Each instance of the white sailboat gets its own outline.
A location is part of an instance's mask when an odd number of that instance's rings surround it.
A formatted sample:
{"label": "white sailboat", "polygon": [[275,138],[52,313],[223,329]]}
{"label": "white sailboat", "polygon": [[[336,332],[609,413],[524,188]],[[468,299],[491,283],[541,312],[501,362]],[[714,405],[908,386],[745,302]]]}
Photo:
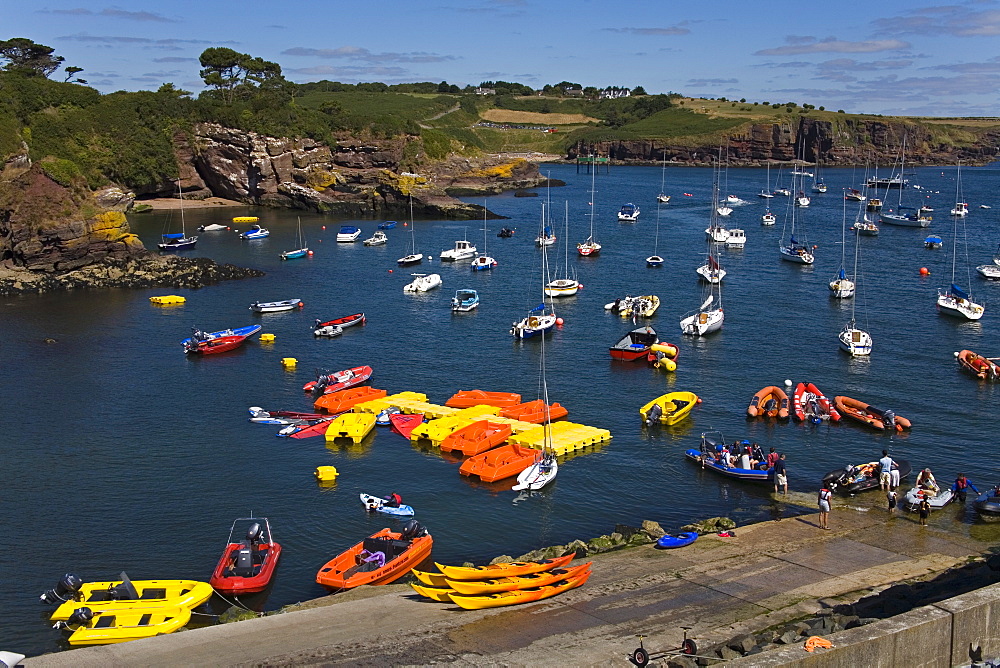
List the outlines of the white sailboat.
{"label": "white sailboat", "polygon": [[[956,284],[957,253],[958,239],[957,235],[959,220],[963,223],[963,245],[968,253],[965,229],[965,218],[961,216],[955,216],[953,222],[953,244],[952,275],[951,286],[947,289],[939,289],[939,294],[937,300],[937,306],[940,313],[969,320],[979,320],[983,315],[985,310],[984,306],[973,301],[971,294],[964,290]],[[967,284],[971,284],[971,271],[967,278]],[[957,191],[956,200],[960,197],[960,191]],[[968,257],[965,265],[969,266]]]}
{"label": "white sailboat", "polygon": [[968,203],[964,201],[964,195],[962,191],[961,178],[961,164],[959,161],[956,179],[956,202],[954,208],[952,208],[950,212],[952,216],[966,216],[968,213]]}
{"label": "white sailboat", "polygon": [[666,195],[664,192],[665,176],[666,158],[666,154],[664,151],[663,155],[661,173],[661,186],[659,195],[657,197],[657,203],[668,203],[670,200],[670,195]]}
{"label": "white sailboat", "polygon": [[577,245],[578,254],[582,256],[587,256],[596,255],[601,251],[602,247],[594,238],[594,221],[596,205],[596,161],[593,164],[592,178],[591,197],[590,205],[591,209],[590,222],[590,234],[586,241]]}
{"label": "white sailboat", "polygon": [[564,278],[556,279],[547,283],[544,291],[547,296],[554,297],[573,296],[579,291],[580,285],[578,281],[570,276],[568,261],[568,203],[566,201],[564,242],[565,248],[565,257]]}
{"label": "white sailboat", "polygon": [[842,232],[842,254],[841,265],[837,276],[828,284],[832,297],[843,299],[853,297],[855,293],[855,283],[846,277],[845,270],[846,248],[846,210],[847,200],[844,198],[843,205]]}
{"label": "white sailboat", "polygon": [[409,199],[410,217],[409,225],[411,233],[411,253],[397,260],[397,264],[400,266],[412,265],[421,263],[423,258],[423,254],[417,253],[415,245],[415,239],[413,218],[412,205],[412,194]]}
{"label": "white sailboat", "polygon": [[487,211],[486,204],[484,201],[484,240],[482,252],[471,264],[472,271],[482,271],[491,270],[497,266],[497,261],[486,253],[487,233]]}
{"label": "white sailboat", "polygon": [[[728,230],[719,224],[718,217],[727,215],[732,212],[731,208],[720,205],[719,198],[719,180],[721,177],[721,162],[722,150],[720,146],[715,172],[713,176],[713,189],[712,212],[709,227],[704,231],[711,242],[724,243],[727,239],[729,235]],[[728,209],[728,213],[724,212]]]}
{"label": "white sailboat", "polygon": [[310,251],[306,245],[303,237],[301,225],[301,218],[297,216],[297,242],[298,248],[294,250],[282,252],[280,255],[281,259],[284,260],[299,258],[309,255]]}
{"label": "white sailboat", "polygon": [[[814,261],[814,256],[806,243],[802,243],[795,237],[796,213],[797,206],[791,206],[790,217],[791,227],[789,242],[780,244],[779,249],[781,259],[795,263],[806,264],[812,264]],[[795,179],[793,176],[793,189],[795,184]],[[783,227],[782,239],[784,239],[784,229]],[[789,218],[786,213],[786,222]]]}
{"label": "white sailboat", "polygon": [[770,182],[769,175],[770,167],[770,163],[768,160],[767,167],[767,180],[766,187],[758,195],[759,198],[769,199],[774,197],[774,194],[770,190]]}
{"label": "white sailboat", "polygon": [[723,280],[727,273],[725,269],[720,264],[714,255],[709,253],[706,263],[700,266],[696,269],[696,273],[700,276],[701,279],[709,283],[719,283]]}
{"label": "white sailboat", "polygon": [[194,248],[198,239],[197,236],[188,237],[186,234],[183,201],[183,197],[179,179],[178,181],[178,197],[180,201],[179,210],[180,212],[182,231],[181,233],[166,233],[162,234],[162,242],[158,244],[158,249],[168,251],[185,250]]}
{"label": "white sailboat", "polygon": [[549,332],[555,326],[557,319],[554,309],[554,304],[549,296],[549,308],[547,313],[545,301],[545,287],[548,277],[547,248],[542,245],[542,256],[541,281],[543,293],[542,303],[531,309],[523,319],[512,324],[510,334],[516,338],[523,339],[529,338]]}
{"label": "white sailboat", "polygon": [[[898,190],[896,212],[880,212],[880,218],[882,223],[899,226],[927,228],[932,220],[924,206],[915,210],[911,207],[902,206],[902,194],[909,180],[903,178],[905,161],[906,136],[904,135],[900,156],[900,171],[898,176],[892,176],[888,179],[874,179],[876,187],[884,182],[886,189],[886,197],[888,197],[888,188],[893,187]],[[869,206],[877,200],[873,199],[869,201]],[[868,186],[873,188],[871,179]]]}
{"label": "white sailboat", "polygon": [[658,255],[658,232],[660,215],[659,208],[657,208],[656,222],[654,236],[654,253],[650,256],[646,258],[646,263],[648,267],[662,267],[664,263],[664,259]]}
{"label": "white sailboat", "polygon": [[[711,255],[712,244],[709,240],[709,269],[714,263],[718,270],[717,280],[712,281],[711,272],[705,277],[707,281],[706,297],[698,309],[683,316],[679,323],[683,334],[701,336],[720,330],[724,321],[724,314],[721,297],[721,282],[724,272]],[[710,227],[716,225],[717,206],[719,194],[717,177],[713,189],[713,200],[711,213],[712,223]]]}
{"label": "white sailboat", "polygon": [[535,461],[518,475],[516,484],[511,487],[512,491],[530,491],[540,489],[554,480],[558,473],[558,465],[552,444],[550,405],[547,390],[545,337],[541,337],[540,364],[540,373],[542,388],[542,398],[545,409],[545,415],[542,424],[544,437],[541,450],[536,454]]}
{"label": "white sailboat", "polygon": [[[851,319],[839,333],[838,337],[840,348],[853,356],[869,356],[872,350],[873,341],[869,331],[858,327],[856,321],[856,307],[858,299],[852,301],[852,310]],[[859,280],[858,271],[859,252],[860,248],[859,237],[860,232],[855,228],[855,257],[853,277],[853,282],[856,286]]]}

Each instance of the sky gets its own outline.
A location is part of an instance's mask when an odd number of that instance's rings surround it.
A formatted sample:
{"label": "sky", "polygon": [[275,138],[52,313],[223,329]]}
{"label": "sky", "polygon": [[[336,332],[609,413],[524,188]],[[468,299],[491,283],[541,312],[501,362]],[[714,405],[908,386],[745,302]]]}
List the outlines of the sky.
{"label": "sky", "polygon": [[676,92],[691,96],[803,103],[856,113],[934,116],[999,116],[1000,108],[1000,0],[974,0],[941,5],[912,0],[797,2],[708,0],[703,2],[554,0],[423,0],[418,2],[281,0],[274,2],[216,0],[160,2],[133,0],[125,6],[98,0],[3,0],[0,40],[21,36],[54,48],[67,65],[84,68],[78,75],[100,91],[155,89],[166,82],[196,93],[203,89],[198,58],[206,47],[222,46],[278,63],[289,81],[386,82],[446,81],[461,86],[492,80],[516,81],[536,88],[565,81],[596,87],[642,85],[648,93]]}

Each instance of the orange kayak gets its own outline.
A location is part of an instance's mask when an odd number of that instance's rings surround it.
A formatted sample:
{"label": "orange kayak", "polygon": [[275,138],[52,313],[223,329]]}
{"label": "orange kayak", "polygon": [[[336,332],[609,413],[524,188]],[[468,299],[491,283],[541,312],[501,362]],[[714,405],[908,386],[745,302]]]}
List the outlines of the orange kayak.
{"label": "orange kayak", "polygon": [[314,409],[318,411],[325,411],[329,413],[341,413],[349,410],[359,403],[387,396],[387,391],[365,386],[359,386],[323,395],[314,404]]}
{"label": "orange kayak", "polygon": [[481,405],[486,405],[504,408],[514,406],[520,403],[521,399],[521,394],[502,392],[490,392],[479,390],[469,390],[467,391],[460,391],[455,394],[445,402],[446,406],[457,408],[466,408]]}
{"label": "orange kayak", "polygon": [[484,482],[492,482],[517,475],[534,463],[540,450],[509,443],[469,458],[460,466],[459,473],[468,476],[477,476]]}
{"label": "orange kayak", "polygon": [[451,595],[457,593],[453,590],[442,588],[437,588],[428,586],[418,585],[411,582],[410,585],[420,595],[433,600],[441,602],[451,602]]}
{"label": "orange kayak", "polygon": [[575,552],[571,554],[552,559],[532,562],[516,562],[492,564],[486,566],[470,567],[447,566],[435,562],[435,564],[448,581],[484,580],[508,577],[517,577],[547,571],[565,566],[575,557]]}
{"label": "orange kayak", "polygon": [[411,538],[403,538],[403,534],[385,528],[346,550],[326,563],[318,572],[316,582],[333,592],[363,585],[382,585],[395,581],[406,574],[430,555],[433,542],[432,537],[423,530],[423,535]]}
{"label": "orange kayak", "polygon": [[446,452],[454,451],[467,456],[473,456],[484,452],[499,445],[509,438],[512,432],[510,424],[491,422],[487,420],[479,420],[450,434],[442,440],[440,447],[441,451]]}
{"label": "orange kayak", "polygon": [[[878,430],[886,430],[885,411],[847,396],[835,396],[834,404],[839,412],[843,415]],[[895,431],[899,432],[912,427],[911,422],[902,416],[894,415]]]}
{"label": "orange kayak", "polygon": [[582,575],[590,568],[593,562],[589,562],[570,568],[559,568],[548,571],[520,576],[481,581],[470,581],[448,580],[447,585],[455,593],[466,595],[484,595],[508,591],[520,590],[545,586],[556,583],[562,580],[570,580]]}
{"label": "orange kayak", "polygon": [[769,386],[763,388],[753,396],[747,409],[747,416],[752,417],[766,417],[784,419],[789,419],[789,400],[787,394],[780,388],[776,386]]}
{"label": "orange kayak", "polygon": [[[545,403],[541,400],[532,401],[524,403],[501,410],[499,416],[535,424],[540,424],[546,420]],[[550,420],[556,420],[568,416],[568,410],[557,402],[553,402],[548,408]]]}
{"label": "orange kayak", "polygon": [[501,592],[482,596],[466,596],[455,594],[450,596],[452,602],[466,609],[480,609],[505,606],[536,601],[551,597],[580,586],[586,582],[592,572],[588,571],[583,575],[551,585],[522,590]]}

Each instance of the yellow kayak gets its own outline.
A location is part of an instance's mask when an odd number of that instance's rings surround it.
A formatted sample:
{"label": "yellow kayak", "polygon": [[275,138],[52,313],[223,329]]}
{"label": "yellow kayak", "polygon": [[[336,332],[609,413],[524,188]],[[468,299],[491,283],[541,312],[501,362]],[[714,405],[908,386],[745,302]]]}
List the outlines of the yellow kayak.
{"label": "yellow kayak", "polygon": [[447,581],[448,586],[456,593],[463,595],[482,595],[541,587],[557,583],[563,580],[570,580],[582,575],[589,570],[593,562],[583,564],[569,568],[562,568],[545,572],[516,577],[508,577],[483,581],[461,581],[451,580]]}
{"label": "yellow kayak", "polygon": [[435,564],[448,580],[482,580],[507,577],[513,577],[546,571],[565,566],[574,558],[575,552],[561,557],[535,562],[520,562],[500,563],[476,567],[460,567],[443,565],[435,562]]}
{"label": "yellow kayak", "polygon": [[592,572],[588,571],[586,573],[571,580],[567,580],[551,585],[521,590],[501,592],[482,596],[468,596],[455,594],[450,597],[452,601],[463,608],[472,610],[513,605],[536,601],[551,597],[579,586],[586,582]]}
{"label": "yellow kayak", "polygon": [[433,600],[441,602],[451,602],[451,595],[457,593],[451,589],[438,588],[423,586],[411,583],[411,587],[420,595]]}
{"label": "yellow kayak", "polygon": [[430,587],[443,588],[449,587],[446,576],[442,573],[434,573],[419,571],[415,569],[410,572],[423,584]]}
{"label": "yellow kayak", "polygon": [[638,411],[646,424],[651,425],[656,422],[668,425],[675,424],[687,416],[696,404],[701,401],[697,395],[691,392],[673,392],[662,395],[646,404]]}
{"label": "yellow kayak", "polygon": [[50,617],[52,621],[67,620],[77,608],[86,606],[96,613],[101,610],[112,609],[122,611],[130,609],[148,609],[162,607],[175,607],[192,609],[207,601],[213,595],[213,589],[208,583],[188,580],[139,580],[130,582],[131,591],[120,581],[83,583],[72,600],[68,600],[59,605]]}
{"label": "yellow kayak", "polygon": [[187,608],[161,606],[157,608],[141,609],[105,609],[65,622],[60,622],[61,627],[73,631],[68,640],[71,646],[101,645],[125,642],[174,632],[186,625],[191,618],[191,610]]}

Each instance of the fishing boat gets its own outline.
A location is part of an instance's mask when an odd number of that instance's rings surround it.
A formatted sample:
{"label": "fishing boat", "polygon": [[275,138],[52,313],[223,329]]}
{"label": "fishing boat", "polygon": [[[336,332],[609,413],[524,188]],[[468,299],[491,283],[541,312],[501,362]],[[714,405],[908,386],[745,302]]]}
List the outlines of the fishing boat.
{"label": "fishing boat", "polygon": [[639,207],[633,203],[625,203],[618,212],[618,218],[619,222],[636,222],[640,213]]}
{"label": "fishing boat", "polygon": [[475,257],[479,251],[473,243],[465,239],[455,241],[454,248],[442,251],[439,255],[441,261],[457,261]]}
{"label": "fishing boat", "polygon": [[746,243],[746,235],[744,230],[739,228],[729,228],[727,237],[725,243],[727,248],[737,248],[742,249]]}
{"label": "fishing boat", "polygon": [[441,275],[435,273],[431,274],[415,273],[410,275],[415,278],[403,287],[403,291],[412,293],[419,292],[426,292],[442,285]]}
{"label": "fishing boat", "polygon": [[162,234],[162,242],[158,244],[158,248],[162,251],[172,251],[193,249],[197,243],[198,237],[196,236],[188,237],[186,234],[182,193],[179,180],[178,183],[178,197],[180,201],[179,209],[182,229],[181,233],[166,233]]}
{"label": "fishing boat", "polygon": [[930,249],[940,249],[943,245],[943,240],[940,236],[934,235],[930,235],[924,239],[924,244],[925,248]]}
{"label": "fishing boat", "polygon": [[970,350],[962,350],[954,354],[961,368],[982,380],[996,381],[1000,380],[1000,365],[993,361],[1000,358],[988,358],[978,354]]}
{"label": "fishing boat", "polygon": [[565,208],[564,258],[565,256],[564,269],[564,277],[546,283],[544,291],[545,295],[551,297],[563,297],[576,295],[581,286],[579,282],[570,275],[568,260],[569,254],[568,247],[568,202],[566,202]]}
{"label": "fishing boat", "polygon": [[484,482],[488,483],[516,476],[521,472],[534,463],[538,450],[517,444],[507,443],[466,459],[458,470],[460,474],[466,476],[477,476]]}
{"label": "fishing boat", "polygon": [[673,425],[686,417],[701,400],[692,392],[682,391],[680,392],[672,392],[659,396],[642,406],[639,411],[644,423],[648,426],[658,424]]}
{"label": "fishing boat", "polygon": [[72,647],[113,644],[173,633],[186,625],[190,620],[192,612],[189,608],[173,607],[166,607],[143,609],[113,609],[93,611],[88,607],[80,607],[68,620],[56,622],[55,628],[64,629],[71,631],[67,641]]}
{"label": "fishing boat", "polygon": [[[828,472],[822,479],[823,485],[829,490],[853,495],[862,492],[880,488],[880,467],[879,462],[874,461],[859,465],[848,465],[843,468]],[[911,474],[912,468],[908,460],[894,459],[895,469],[899,474],[900,479],[904,479]]]}
{"label": "fishing boat", "polygon": [[376,230],[371,237],[364,240],[362,245],[369,246],[374,246],[385,245],[388,240],[387,236],[382,230]]}
{"label": "fishing boat", "polygon": [[[965,221],[964,217],[954,217],[953,231],[952,281],[949,289],[938,289],[937,305],[939,313],[968,320],[981,320],[986,308],[973,300],[970,293],[956,284],[957,250],[959,243],[957,230],[960,219],[964,229]],[[971,285],[971,272],[968,272],[967,279]],[[967,235],[963,233],[963,241]]]}
{"label": "fishing boat", "polygon": [[844,299],[853,297],[855,293],[855,282],[847,278],[845,270],[846,252],[846,210],[847,202],[846,198],[843,202],[842,231],[842,253],[841,264],[837,275],[828,285],[832,297],[840,299]]}
{"label": "fishing boat", "polygon": [[761,217],[761,224],[765,226],[773,226],[776,222],[776,216],[771,212],[769,208],[765,208],[765,213]]}
{"label": "fishing boat", "polygon": [[615,360],[632,362],[645,359],[652,346],[658,342],[657,334],[651,326],[642,326],[634,329],[627,333],[615,344],[609,348],[610,357]]}
{"label": "fishing boat", "polygon": [[815,423],[826,420],[837,422],[842,418],[834,405],[829,400],[813,383],[805,383],[801,382],[796,385],[793,395],[793,415],[797,421],[809,421]]}
{"label": "fishing boat", "polygon": [[701,279],[709,283],[720,283],[727,273],[718,262],[714,255],[710,253],[707,260],[706,264],[700,266],[695,270]]}
{"label": "fishing boat", "polygon": [[478,420],[449,434],[441,441],[440,448],[442,452],[453,452],[470,457],[480,454],[500,445],[509,438],[512,432],[511,424],[494,422],[488,419]]}
{"label": "fishing boat", "polygon": [[557,319],[554,309],[553,297],[549,297],[548,313],[546,309],[545,300],[546,295],[545,290],[548,275],[547,266],[547,250],[543,245],[542,249],[541,276],[541,282],[543,298],[542,303],[531,309],[523,319],[511,325],[510,334],[516,338],[521,339],[531,338],[537,335],[544,335],[555,327]]}
{"label": "fishing boat", "polygon": [[435,562],[435,565],[447,580],[454,581],[484,581],[512,577],[521,577],[539,573],[547,572],[567,566],[575,556],[574,552],[563,556],[537,561],[528,561],[506,562],[481,566],[449,566]]}
{"label": "fishing boat", "polygon": [[301,299],[295,298],[271,302],[255,302],[250,305],[248,309],[258,313],[265,313],[282,312],[304,307],[304,303]]}
{"label": "fishing boat", "polygon": [[269,236],[270,232],[265,228],[259,225],[255,224],[250,226],[247,231],[241,234],[240,237],[248,240],[265,238]]}
{"label": "fishing boat", "polygon": [[421,263],[423,258],[423,254],[416,251],[415,238],[413,218],[412,195],[409,198],[410,219],[409,226],[411,234],[411,253],[397,260],[397,264],[400,266],[407,266]]}
{"label": "fishing boat", "polygon": [[539,424],[546,419],[556,420],[568,416],[568,409],[557,402],[549,404],[540,399],[523,403],[507,408],[501,409],[499,415],[506,418],[534,424]]}
{"label": "fishing boat", "polygon": [[880,198],[876,198],[872,197],[867,200],[866,210],[870,212],[880,212],[883,206],[883,202]]}
{"label": "fishing boat", "polygon": [[353,243],[361,236],[361,230],[357,226],[345,225],[340,227],[335,240],[339,243]]}
{"label": "fishing boat", "polygon": [[356,386],[369,380],[373,372],[372,367],[365,365],[334,372],[317,372],[317,379],[304,384],[303,391],[318,394],[326,394]]}
{"label": "fishing boat", "polygon": [[837,394],[834,398],[834,405],[841,416],[847,417],[879,431],[901,432],[912,427],[911,422],[906,418],[897,415],[891,410],[883,410],[859,400]]}
{"label": "fishing boat", "polygon": [[217,331],[210,333],[205,333],[195,328],[191,337],[181,341],[185,354],[216,354],[232,350],[242,345],[246,339],[260,331],[262,325],[250,325],[244,327]]}
{"label": "fishing boat", "polygon": [[359,495],[361,501],[369,512],[380,512],[391,515],[400,516],[412,516],[416,513],[411,506],[405,504],[391,505],[387,499],[363,493]]}
{"label": "fishing boat", "polygon": [[397,221],[385,221],[378,224],[377,229],[380,230],[385,230],[394,229],[397,225]]}
{"label": "fishing boat", "polygon": [[213,596],[213,589],[208,583],[190,580],[130,580],[123,571],[117,581],[85,582],[74,574],[65,574],[54,587],[40,595],[40,602],[58,605],[50,617],[51,621],[68,620],[80,607],[87,607],[93,612],[105,610],[149,609],[160,607],[171,607],[192,609],[208,601]]}
{"label": "fishing boat", "polygon": [[454,312],[468,312],[477,308],[480,302],[477,290],[469,289],[458,289],[451,301],[451,310]]}
{"label": "fishing boat", "polygon": [[541,449],[537,452],[532,463],[521,471],[517,476],[516,483],[511,487],[512,491],[531,491],[543,488],[557,477],[559,467],[552,444],[552,434],[551,429],[552,417],[548,411],[549,401],[547,386],[546,357],[545,341],[542,337],[540,353],[539,372],[543,404],[545,408],[545,414],[542,423],[543,436]]}
{"label": "fishing boat", "polygon": [[[223,594],[237,595],[259,592],[265,589],[273,577],[282,549],[280,544],[273,540],[270,526],[267,517],[250,517],[234,519],[228,540],[209,582],[213,588]],[[241,540],[233,540],[237,534],[237,526],[245,537]]]}
{"label": "fishing boat", "polygon": [[596,163],[594,163],[592,173],[591,198],[590,204],[590,233],[587,239],[583,242],[577,245],[578,254],[585,257],[599,254],[602,248],[601,244],[594,239],[594,222],[596,206]]}
{"label": "fishing boat", "polygon": [[509,408],[520,404],[522,395],[510,392],[492,392],[480,390],[465,390],[456,392],[445,402],[446,406],[454,408],[469,408],[475,406],[494,406],[502,408]]}
{"label": "fishing boat", "polygon": [[280,256],[282,260],[296,259],[309,255],[310,251],[306,244],[302,233],[301,218],[297,216],[297,235],[296,239],[297,243],[297,248],[294,250],[282,252]]}
{"label": "fishing boat", "polygon": [[728,461],[725,448],[726,442],[721,432],[716,431],[702,432],[699,448],[691,448],[685,451],[685,456],[688,460],[696,463],[704,469],[710,470],[723,476],[732,479],[765,482],[772,479],[773,470],[767,467],[766,462],[760,462],[756,468],[751,467],[747,468],[734,466]]}
{"label": "fishing boat", "polygon": [[506,606],[538,601],[552,597],[569,590],[582,586],[590,576],[592,572],[588,570],[581,575],[562,580],[554,584],[483,595],[472,596],[457,594],[452,594],[450,598],[452,602],[465,609],[475,610]]}
{"label": "fishing boat", "polygon": [[782,419],[788,419],[790,415],[789,410],[789,398],[783,389],[777,386],[766,386],[754,394],[747,409],[747,416],[752,417],[766,417]]}
{"label": "fishing boat", "polygon": [[[880,178],[876,176],[868,179],[866,183],[868,188],[877,189],[887,189],[892,188],[901,190],[907,187],[909,180],[902,177],[902,166],[899,174]],[[905,146],[905,136],[904,138],[904,148]]]}
{"label": "fishing boat", "polygon": [[382,585],[395,581],[425,560],[431,553],[433,539],[424,527],[411,519],[399,532],[384,528],[336,556],[320,568],[316,577],[317,583],[329,590],[335,592],[363,585]]}

